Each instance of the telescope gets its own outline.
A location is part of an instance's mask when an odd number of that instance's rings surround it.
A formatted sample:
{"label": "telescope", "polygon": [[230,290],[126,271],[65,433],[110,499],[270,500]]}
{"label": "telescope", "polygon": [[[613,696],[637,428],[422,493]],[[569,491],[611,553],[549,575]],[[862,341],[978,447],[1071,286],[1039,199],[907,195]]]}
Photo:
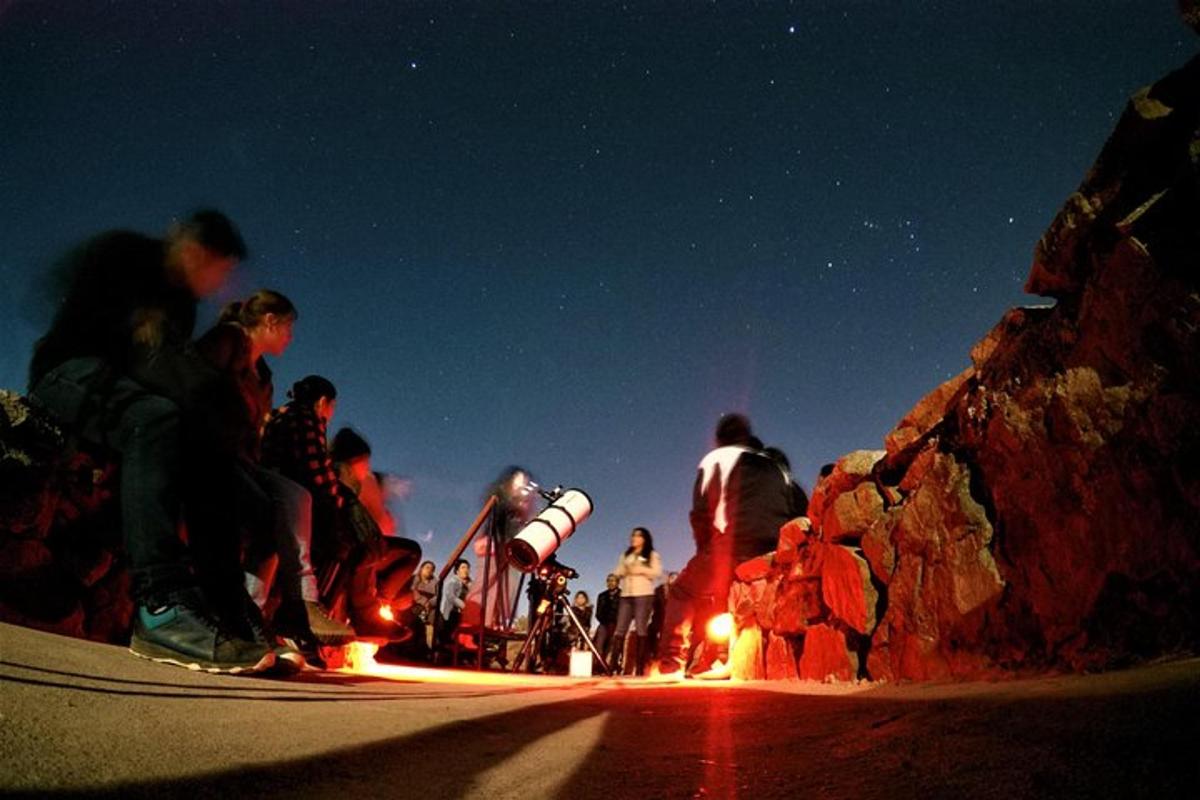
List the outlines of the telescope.
{"label": "telescope", "polygon": [[538,516],[533,519],[507,544],[506,551],[510,564],[522,572],[531,573],[557,550],[560,545],[589,517],[593,509],[591,498],[580,489],[570,489],[563,491],[559,486],[549,492],[538,492],[552,501]]}

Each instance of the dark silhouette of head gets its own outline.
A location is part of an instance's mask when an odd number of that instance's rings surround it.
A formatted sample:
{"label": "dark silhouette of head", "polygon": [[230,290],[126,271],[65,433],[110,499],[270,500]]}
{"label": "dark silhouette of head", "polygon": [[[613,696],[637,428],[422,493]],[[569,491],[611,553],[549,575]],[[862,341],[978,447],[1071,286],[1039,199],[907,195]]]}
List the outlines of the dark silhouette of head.
{"label": "dark silhouette of head", "polygon": [[195,210],[185,217],[172,223],[167,232],[167,241],[170,245],[183,240],[195,242],[216,255],[244,261],[248,254],[246,246],[236,226],[225,214],[215,209],[206,208]]}
{"label": "dark silhouette of head", "polygon": [[322,376],[314,375],[309,375],[295,383],[289,393],[290,397],[297,402],[307,404],[312,403],[321,398],[337,399],[337,391],[332,382]]}
{"label": "dark silhouette of head", "polygon": [[737,413],[727,413],[720,418],[717,424],[715,432],[715,441],[719,447],[734,445],[746,445],[752,440],[753,436],[749,419],[744,415]]}
{"label": "dark silhouette of head", "polygon": [[361,459],[368,458],[371,454],[371,449],[368,442],[360,434],[350,427],[343,427],[337,431],[330,446],[330,456],[335,462],[348,463]]}

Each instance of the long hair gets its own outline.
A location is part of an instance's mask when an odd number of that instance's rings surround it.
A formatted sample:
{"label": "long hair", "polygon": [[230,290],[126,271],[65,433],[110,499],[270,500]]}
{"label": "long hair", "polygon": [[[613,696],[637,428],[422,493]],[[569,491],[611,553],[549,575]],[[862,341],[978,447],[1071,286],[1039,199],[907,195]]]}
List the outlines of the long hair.
{"label": "long hair", "polygon": [[279,292],[267,289],[260,289],[242,301],[234,301],[226,305],[222,310],[217,324],[235,323],[248,330],[257,327],[269,313],[281,318],[295,320],[299,315],[292,302]]}
{"label": "long hair", "polygon": [[[643,537],[643,544],[640,553],[636,553],[648,561],[654,551],[652,535],[648,529],[644,527],[635,527],[631,533],[640,533]],[[634,546],[632,545],[625,550],[625,557],[635,553]]]}

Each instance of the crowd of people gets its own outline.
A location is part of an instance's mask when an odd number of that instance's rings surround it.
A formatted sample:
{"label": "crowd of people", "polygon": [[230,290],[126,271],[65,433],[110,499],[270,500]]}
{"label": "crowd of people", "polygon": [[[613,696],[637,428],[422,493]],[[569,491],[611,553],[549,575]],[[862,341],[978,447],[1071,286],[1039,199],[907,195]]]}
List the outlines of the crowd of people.
{"label": "crowd of people", "polygon": [[[439,651],[482,647],[478,630],[515,627],[516,605],[504,545],[532,517],[532,480],[527,470],[511,466],[487,490],[491,530],[475,542],[476,580],[470,562],[457,556],[442,581],[416,542],[400,536],[386,500],[404,486],[372,469],[370,444],[361,433],[345,426],[329,437],[339,393],[331,380],[311,374],[293,385],[278,406],[268,359],[284,355],[300,315],[281,293],[264,289],[226,306],[213,328],[195,337],[198,301],[218,293],[247,251],[237,227],[218,210],[200,210],[174,223],[161,240],[125,230],[102,233],[68,253],[60,264],[61,298],[49,331],[36,343],[29,371],[30,401],[56,419],[77,445],[107,454],[119,461],[121,524],[135,604],[130,650],[143,658],[214,672],[257,672],[277,665],[322,667],[322,649],[368,638],[415,658],[432,659]],[[704,668],[691,645],[691,629],[725,602],[736,563],[773,549],[780,525],[805,511],[805,493],[790,477],[786,456],[756,440],[745,417],[729,413],[718,422],[714,449],[699,463],[690,522],[697,552],[682,570],[662,581],[663,563],[647,527],[636,527],[597,601],[592,642],[617,673],[664,674]],[[573,648],[585,647],[593,611],[586,592],[574,594],[573,618],[556,626]],[[531,617],[544,607],[544,583],[530,581]]]}

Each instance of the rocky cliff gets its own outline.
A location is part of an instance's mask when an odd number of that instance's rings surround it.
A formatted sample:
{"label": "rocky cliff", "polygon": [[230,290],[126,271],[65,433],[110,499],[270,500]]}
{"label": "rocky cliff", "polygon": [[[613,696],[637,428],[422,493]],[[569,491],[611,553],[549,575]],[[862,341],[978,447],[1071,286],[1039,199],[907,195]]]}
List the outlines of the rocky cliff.
{"label": "rocky cliff", "polygon": [[[779,677],[921,679],[982,677],[1029,668],[1100,669],[1200,648],[1200,57],[1134,95],[1099,158],[1038,242],[1026,290],[1048,302],[1008,312],[971,352],[971,367],[925,396],[886,438],[884,450],[850,453],[815,487],[809,518],[784,528],[775,558],[743,572],[732,603],[752,641],[766,634],[765,645],[736,655],[735,674]],[[1189,24],[1200,19],[1195,3],[1182,3]]]}

